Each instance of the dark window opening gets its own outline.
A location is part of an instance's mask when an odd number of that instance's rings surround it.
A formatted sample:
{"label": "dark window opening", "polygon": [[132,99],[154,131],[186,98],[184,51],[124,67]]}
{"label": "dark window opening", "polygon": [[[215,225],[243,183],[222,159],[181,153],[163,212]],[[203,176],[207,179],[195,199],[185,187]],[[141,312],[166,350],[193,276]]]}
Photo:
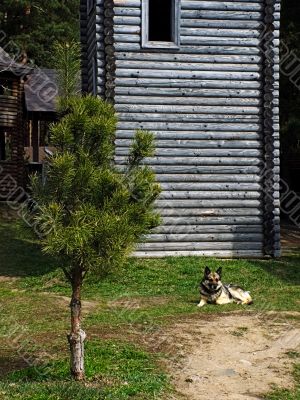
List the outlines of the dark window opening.
{"label": "dark window opening", "polygon": [[5,79],[1,79],[0,82],[0,95],[9,96],[13,96],[14,94],[13,87],[13,83],[11,80]]}
{"label": "dark window opening", "polygon": [[25,158],[28,162],[32,163],[37,163],[43,161],[50,153],[54,153],[55,149],[51,142],[50,125],[53,123],[49,120],[46,121],[35,119],[28,121],[27,131],[26,132],[24,144],[25,150]]}
{"label": "dark window opening", "polygon": [[149,41],[156,41],[171,42],[173,41],[172,34],[172,22],[173,18],[172,7],[172,0],[149,0]]}
{"label": "dark window opening", "polygon": [[11,160],[12,155],[11,142],[11,134],[1,129],[0,132],[0,161],[7,161]]}

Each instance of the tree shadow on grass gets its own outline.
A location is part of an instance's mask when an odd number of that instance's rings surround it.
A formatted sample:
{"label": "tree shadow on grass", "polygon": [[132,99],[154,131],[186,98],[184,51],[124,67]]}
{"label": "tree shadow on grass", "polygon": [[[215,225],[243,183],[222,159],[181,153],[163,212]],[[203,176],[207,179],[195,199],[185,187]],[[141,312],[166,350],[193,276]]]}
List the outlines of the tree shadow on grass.
{"label": "tree shadow on grass", "polygon": [[43,254],[38,244],[31,235],[29,231],[27,235],[18,222],[12,222],[8,223],[0,223],[0,276],[16,277],[35,276],[40,276],[48,273],[56,269],[57,265],[53,259]]}
{"label": "tree shadow on grass", "polygon": [[1,354],[0,359],[0,373],[2,378],[11,373],[28,368],[28,364],[21,357],[17,358],[13,356],[2,356]]}
{"label": "tree shadow on grass", "polygon": [[[270,277],[270,279],[275,279],[284,283],[295,286],[300,285],[300,252],[298,255],[297,253],[289,256],[285,256],[275,260],[257,260],[249,262],[254,268],[257,267],[268,274]],[[258,279],[260,277],[258,271]]]}

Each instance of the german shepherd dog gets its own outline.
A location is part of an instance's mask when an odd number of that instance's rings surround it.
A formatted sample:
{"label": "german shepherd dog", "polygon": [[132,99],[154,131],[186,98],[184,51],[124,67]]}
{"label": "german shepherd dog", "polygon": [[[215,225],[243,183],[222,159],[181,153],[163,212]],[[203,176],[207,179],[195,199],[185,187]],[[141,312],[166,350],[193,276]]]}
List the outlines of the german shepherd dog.
{"label": "german shepherd dog", "polygon": [[200,284],[200,292],[201,298],[198,307],[201,307],[208,303],[209,304],[216,304],[220,305],[232,303],[243,304],[252,304],[252,299],[249,292],[245,291],[240,287],[235,285],[227,284],[226,285],[221,282],[222,272],[221,266],[216,272],[212,272],[208,267],[205,266],[204,277]]}

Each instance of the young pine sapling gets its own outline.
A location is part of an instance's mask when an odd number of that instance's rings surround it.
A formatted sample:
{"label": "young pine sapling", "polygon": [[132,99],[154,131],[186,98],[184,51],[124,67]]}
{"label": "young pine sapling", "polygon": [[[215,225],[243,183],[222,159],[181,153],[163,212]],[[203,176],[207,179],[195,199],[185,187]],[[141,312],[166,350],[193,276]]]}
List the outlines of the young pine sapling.
{"label": "young pine sapling", "polygon": [[114,142],[117,120],[113,106],[98,98],[90,96],[67,95],[61,103],[61,120],[51,126],[51,141],[56,150],[53,156],[48,157],[43,177],[33,176],[31,182],[33,199],[36,203],[35,212],[35,220],[41,234],[40,240],[43,251],[57,258],[72,289],[71,308],[71,330],[68,336],[71,354],[71,373],[76,380],[84,380],[84,342],[86,335],[81,326],[81,291],[86,274],[96,274],[100,277],[114,268],[120,266],[144,235],[159,224],[159,217],[152,206],[160,193],[160,187],[155,179],[155,175],[149,167],[143,165],[143,158],[153,156],[153,136],[149,132],[137,131],[133,140],[131,148],[124,156],[124,161],[121,167],[117,168],[114,162],[115,147]]}

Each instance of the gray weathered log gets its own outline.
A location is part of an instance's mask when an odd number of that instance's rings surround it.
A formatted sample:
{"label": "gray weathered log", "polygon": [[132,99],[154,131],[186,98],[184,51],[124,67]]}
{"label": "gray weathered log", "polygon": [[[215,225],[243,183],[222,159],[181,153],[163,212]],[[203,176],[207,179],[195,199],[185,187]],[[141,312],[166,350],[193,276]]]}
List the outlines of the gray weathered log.
{"label": "gray weathered log", "polygon": [[[145,160],[145,164],[152,167],[164,189],[156,205],[166,212],[180,215],[163,216],[163,225],[154,230],[156,235],[149,238],[146,250],[138,250],[135,254],[141,256],[156,257],[168,255],[262,256],[271,250],[278,255],[279,203],[279,126],[278,93],[279,51],[278,46],[280,1],[264,0],[181,0],[180,44],[178,48],[160,45],[142,48],[142,39],[145,35],[141,5],[147,3],[140,0],[115,0],[112,8],[103,14],[103,7],[98,9],[96,33],[98,42],[107,42],[97,44],[100,55],[97,62],[99,94],[105,89],[107,98],[114,100],[119,119],[116,137],[116,163],[119,169],[125,169],[129,147],[136,129],[145,129],[153,131],[155,137],[156,155]],[[179,235],[172,249],[151,247],[156,240],[170,244],[170,234]],[[94,28],[89,21],[89,56],[92,56]],[[272,33],[271,42],[267,43],[263,33],[265,23]],[[271,64],[267,62],[264,46],[271,50]],[[272,171],[270,176],[264,177],[264,163]],[[190,249],[175,248],[182,240]],[[264,196],[266,187],[271,196],[269,200]],[[200,239],[209,235],[206,243]],[[208,209],[204,217],[198,215]],[[104,65],[107,76],[103,79]],[[107,35],[107,39],[101,39],[103,34]],[[90,65],[87,73],[92,74]],[[266,235],[268,228],[272,234]],[[241,246],[237,250],[236,241]]]}

